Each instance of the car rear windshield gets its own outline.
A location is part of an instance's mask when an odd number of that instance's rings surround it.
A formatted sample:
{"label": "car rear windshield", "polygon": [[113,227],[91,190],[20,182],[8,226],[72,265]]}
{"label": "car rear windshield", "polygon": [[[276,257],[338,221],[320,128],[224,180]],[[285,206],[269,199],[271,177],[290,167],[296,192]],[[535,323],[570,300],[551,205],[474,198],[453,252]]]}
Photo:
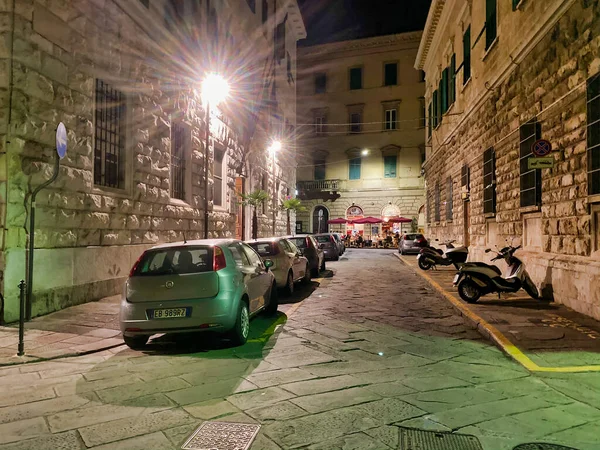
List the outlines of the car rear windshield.
{"label": "car rear windshield", "polygon": [[267,256],[275,256],[278,252],[276,243],[272,242],[254,242],[248,244],[255,249],[258,254],[262,257]]}
{"label": "car rear windshield", "polygon": [[405,236],[405,240],[413,240],[422,238],[423,236],[419,234],[408,234]]}
{"label": "car rear windshield", "polygon": [[307,239],[305,238],[289,238],[290,241],[295,244],[298,248],[303,249],[307,248]]}
{"label": "car rear windshield", "polygon": [[315,239],[320,243],[329,243],[330,241],[330,236],[328,235],[321,235],[319,236],[315,236]]}
{"label": "car rear windshield", "polygon": [[213,270],[213,248],[209,247],[171,247],[146,251],[137,265],[132,276],[156,276],[172,274],[183,274],[209,272]]}

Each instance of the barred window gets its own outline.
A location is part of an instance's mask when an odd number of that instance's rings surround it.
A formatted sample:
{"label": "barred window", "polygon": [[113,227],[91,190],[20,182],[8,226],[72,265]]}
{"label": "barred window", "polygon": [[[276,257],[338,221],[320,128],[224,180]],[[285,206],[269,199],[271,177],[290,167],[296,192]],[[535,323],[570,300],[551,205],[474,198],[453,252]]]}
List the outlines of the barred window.
{"label": "barred window", "polygon": [[185,148],[186,144],[185,135],[185,126],[178,122],[173,122],[171,129],[171,197],[178,199],[185,200]]}
{"label": "barred window", "polygon": [[453,185],[452,178],[448,176],[446,184],[446,221],[453,221]]}
{"label": "barred window", "polygon": [[468,193],[470,190],[470,167],[466,164],[462,166],[461,171],[461,185],[464,191]]}
{"label": "barred window", "polygon": [[587,137],[588,159],[588,195],[593,195],[600,194],[600,74],[588,79],[587,90]]}
{"label": "barred window", "polygon": [[360,113],[352,113],[350,116],[350,132],[353,133],[360,133],[361,131],[361,124],[362,120],[361,115]]}
{"label": "barred window", "polygon": [[94,159],[94,185],[116,188],[124,188],[125,124],[125,100],[122,93],[100,79],[96,79],[95,96],[95,136]]}
{"label": "barred window", "polygon": [[542,188],[541,177],[541,169],[528,169],[528,159],[533,156],[531,147],[541,134],[541,125],[534,119],[520,126],[520,207],[535,206],[541,206],[541,192]]}
{"label": "barred window", "polygon": [[431,201],[430,197],[429,192],[427,192],[426,205],[426,218],[427,224],[430,224],[431,222]]}
{"label": "barred window", "polygon": [[213,176],[214,174],[213,197],[213,202],[214,206],[224,207],[224,192],[225,164],[224,165],[225,157],[225,151],[220,149],[215,148],[214,155]]}
{"label": "barred window", "polygon": [[484,185],[483,200],[484,214],[496,214],[496,188],[495,161],[495,152],[493,146],[484,152],[483,159],[483,187]]}
{"label": "barred window", "polygon": [[439,184],[440,183],[436,182],[435,191],[435,216],[434,218],[436,222],[439,222],[440,220],[441,215],[440,210],[440,189]]}

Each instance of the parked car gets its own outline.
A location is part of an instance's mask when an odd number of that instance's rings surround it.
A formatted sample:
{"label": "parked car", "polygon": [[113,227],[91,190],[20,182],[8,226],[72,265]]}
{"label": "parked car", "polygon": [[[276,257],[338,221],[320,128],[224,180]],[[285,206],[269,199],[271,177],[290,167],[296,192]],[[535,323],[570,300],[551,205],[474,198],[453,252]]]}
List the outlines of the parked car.
{"label": "parked car", "polygon": [[262,238],[255,240],[245,242],[249,245],[264,259],[270,259],[273,263],[271,270],[274,275],[278,287],[285,289],[288,294],[292,294],[294,290],[294,283],[300,281],[307,283],[310,282],[311,277],[309,264],[307,259],[295,245],[284,237],[273,237],[269,238]]}
{"label": "parked car", "polygon": [[422,248],[428,246],[428,241],[422,234],[414,233],[402,235],[399,241],[398,247],[398,251],[400,254],[419,253]]}
{"label": "parked car", "polygon": [[343,255],[345,251],[345,246],[344,242],[341,237],[339,233],[331,233],[334,237],[337,243],[340,255]]}
{"label": "parked car", "polygon": [[314,234],[313,236],[319,244],[323,244],[323,248],[326,260],[339,260],[340,254],[339,247],[337,242],[333,234],[329,233]]}
{"label": "parked car", "polygon": [[294,244],[307,259],[309,263],[309,267],[312,277],[317,277],[320,271],[326,270],[324,252],[320,245],[312,235],[294,235],[285,237]]}
{"label": "parked car", "polygon": [[270,268],[274,262],[268,259],[263,261],[254,249],[240,241],[228,239],[214,239],[182,242],[159,245],[145,251],[133,266],[126,282],[120,307],[120,326],[126,345],[133,349],[140,349],[146,344],[151,335],[159,333],[182,333],[209,330],[223,333],[237,345],[246,343],[250,327],[250,320],[260,312],[275,313],[278,307],[275,277]]}
{"label": "parked car", "polygon": [[325,253],[320,245],[312,235],[308,234],[298,234],[295,236],[286,236],[287,239],[295,245],[302,254],[308,261],[308,266],[310,270],[310,275],[314,278],[318,277],[321,270],[325,270]]}

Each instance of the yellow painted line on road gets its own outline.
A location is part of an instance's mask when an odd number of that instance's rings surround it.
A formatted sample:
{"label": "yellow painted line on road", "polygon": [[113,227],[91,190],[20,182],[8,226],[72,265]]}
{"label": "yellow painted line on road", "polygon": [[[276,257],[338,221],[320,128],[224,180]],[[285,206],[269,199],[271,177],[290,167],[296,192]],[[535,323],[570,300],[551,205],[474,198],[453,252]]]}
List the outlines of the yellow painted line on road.
{"label": "yellow painted line on road", "polygon": [[[471,321],[477,324],[477,327],[482,329],[497,346],[503,351],[528,370],[532,372],[575,373],[580,372],[600,372],[600,365],[579,366],[551,367],[540,366],[533,361],[494,326],[471,310],[467,305],[456,298],[424,272],[425,271],[414,271],[427,281],[440,293],[457,309],[466,317]],[[414,269],[413,265],[401,255],[395,255],[408,266]]]}

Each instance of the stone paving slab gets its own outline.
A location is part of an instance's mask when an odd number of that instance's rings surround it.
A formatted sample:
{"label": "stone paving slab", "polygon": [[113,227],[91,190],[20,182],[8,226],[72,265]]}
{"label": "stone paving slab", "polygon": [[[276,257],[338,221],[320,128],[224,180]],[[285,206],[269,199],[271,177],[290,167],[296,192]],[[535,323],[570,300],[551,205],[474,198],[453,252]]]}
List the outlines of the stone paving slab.
{"label": "stone paving slab", "polygon": [[124,345],[120,334],[118,320],[120,295],[105,298],[95,302],[86,303],[67,308],[63,310],[43,316],[34,318],[25,324],[25,333],[24,338],[25,356],[17,357],[18,343],[18,324],[0,327],[0,366],[28,363],[42,360],[59,358],[97,352]]}
{"label": "stone paving slab", "polygon": [[[600,365],[600,322],[582,314],[578,313],[563,305],[535,300],[527,296],[524,291],[505,295],[500,299],[494,294],[485,295],[475,304],[468,304],[462,301],[452,283],[456,270],[448,268],[439,268],[435,270],[429,270],[424,274],[432,279],[446,292],[474,313],[492,325],[510,341],[538,365],[548,367],[559,367]],[[401,261],[410,267],[419,275],[423,275],[422,270],[417,267],[416,257],[406,256],[397,256]]]}

